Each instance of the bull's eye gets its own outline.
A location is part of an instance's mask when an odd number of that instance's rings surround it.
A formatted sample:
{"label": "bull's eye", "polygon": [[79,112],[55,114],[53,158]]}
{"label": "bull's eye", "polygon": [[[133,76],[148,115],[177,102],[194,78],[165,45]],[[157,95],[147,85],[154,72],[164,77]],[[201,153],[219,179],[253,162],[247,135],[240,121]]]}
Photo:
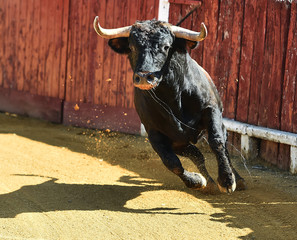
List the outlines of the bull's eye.
{"label": "bull's eye", "polygon": [[165,45],[163,48],[165,52],[169,52],[168,51],[170,47],[171,46]]}

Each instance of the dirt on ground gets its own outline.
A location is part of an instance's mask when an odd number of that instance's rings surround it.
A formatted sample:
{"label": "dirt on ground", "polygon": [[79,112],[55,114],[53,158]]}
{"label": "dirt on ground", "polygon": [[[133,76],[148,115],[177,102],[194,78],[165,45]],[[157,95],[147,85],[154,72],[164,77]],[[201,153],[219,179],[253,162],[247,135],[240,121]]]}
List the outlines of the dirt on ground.
{"label": "dirt on ground", "polygon": [[[257,161],[244,163],[240,158],[233,157],[232,161],[241,174],[246,178],[248,190],[225,194],[209,195],[186,188],[180,179],[166,169],[159,158],[153,151],[146,138],[138,136],[95,130],[84,129],[52,124],[47,122],[8,114],[0,114],[0,239],[200,239],[297,239],[297,177],[285,172],[270,168]],[[215,157],[204,143],[200,143],[211,173],[215,177],[217,170]],[[187,169],[194,171],[195,167],[189,160],[182,158],[182,162]]]}

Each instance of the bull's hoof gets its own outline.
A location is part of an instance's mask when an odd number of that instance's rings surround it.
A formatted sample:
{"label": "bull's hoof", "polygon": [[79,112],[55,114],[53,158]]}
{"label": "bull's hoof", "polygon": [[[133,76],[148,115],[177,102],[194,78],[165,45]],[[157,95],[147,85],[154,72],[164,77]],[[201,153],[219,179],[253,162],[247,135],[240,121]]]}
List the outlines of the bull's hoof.
{"label": "bull's hoof", "polygon": [[223,193],[231,193],[235,191],[236,187],[236,183],[234,174],[232,173],[231,177],[227,178],[223,181],[219,178],[218,179],[218,184],[219,190]]}
{"label": "bull's hoof", "polygon": [[199,173],[191,172],[187,172],[189,171],[184,170],[184,172],[181,178],[187,187],[192,189],[196,189],[196,190],[205,188],[207,184],[207,182],[205,178]]}
{"label": "bull's hoof", "polygon": [[237,180],[236,183],[236,190],[241,191],[242,190],[246,190],[247,188],[247,186],[245,180],[242,178],[241,178]]}
{"label": "bull's hoof", "polygon": [[205,188],[201,189],[202,192],[207,194],[211,194],[214,195],[219,193],[220,192],[218,187],[216,183],[215,183],[213,179],[209,178],[211,179],[207,179],[207,184]]}

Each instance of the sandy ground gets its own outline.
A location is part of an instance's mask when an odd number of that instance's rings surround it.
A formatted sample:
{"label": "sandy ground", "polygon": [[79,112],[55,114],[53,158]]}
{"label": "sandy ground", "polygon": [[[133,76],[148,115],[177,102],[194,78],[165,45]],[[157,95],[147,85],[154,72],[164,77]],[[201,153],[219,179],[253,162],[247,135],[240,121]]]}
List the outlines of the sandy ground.
{"label": "sandy ground", "polygon": [[[247,181],[249,189],[229,195],[224,194],[208,195],[187,189],[180,180],[166,169],[143,137],[75,128],[56,125],[41,121],[7,114],[0,114],[0,239],[206,239],[297,239],[297,177],[274,169],[268,169],[257,162],[247,162],[250,173],[245,169],[241,160],[233,157],[236,166]],[[213,169],[212,174],[216,173],[215,159],[207,147],[203,147],[208,167]],[[193,165],[186,159],[182,159],[184,165],[189,169],[195,170]]]}

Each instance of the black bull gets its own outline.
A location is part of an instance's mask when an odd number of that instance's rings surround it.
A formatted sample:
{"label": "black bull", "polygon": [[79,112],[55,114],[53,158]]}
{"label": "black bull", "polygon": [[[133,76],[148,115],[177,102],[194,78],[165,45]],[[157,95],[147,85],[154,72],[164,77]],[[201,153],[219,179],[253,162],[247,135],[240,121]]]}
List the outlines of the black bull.
{"label": "black bull", "polygon": [[[136,110],[148,134],[149,141],[167,168],[181,178],[187,187],[212,192],[216,190],[216,184],[209,174],[205,166],[205,160],[199,149],[194,145],[205,130],[207,130],[209,144],[216,156],[218,164],[218,188],[224,192],[232,192],[236,189],[245,189],[245,184],[244,180],[231,165],[226,145],[227,137],[226,130],[222,122],[222,104],[216,88],[207,72],[193,60],[187,52],[187,48],[193,48],[197,45],[197,41],[201,41],[205,38],[207,33],[204,24],[198,33],[170,25],[170,24],[154,20],[138,22],[131,26],[115,29],[102,29],[97,16],[94,21],[94,27],[99,36],[109,39],[109,45],[116,53],[127,54],[134,73],[133,79],[135,88],[135,104]],[[190,172],[184,169],[177,155],[185,156],[191,159],[199,169],[200,173]]]}

